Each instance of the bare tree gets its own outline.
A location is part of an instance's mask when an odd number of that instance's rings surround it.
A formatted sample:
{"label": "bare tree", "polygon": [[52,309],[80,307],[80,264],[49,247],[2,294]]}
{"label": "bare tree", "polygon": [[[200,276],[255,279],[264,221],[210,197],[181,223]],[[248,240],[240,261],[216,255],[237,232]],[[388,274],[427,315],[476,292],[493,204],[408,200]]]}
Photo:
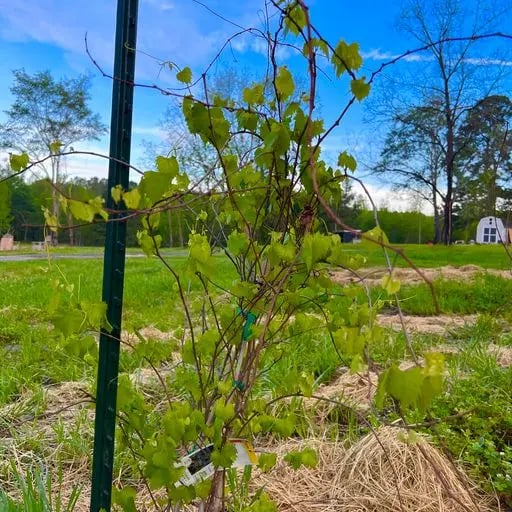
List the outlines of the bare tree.
{"label": "bare tree", "polygon": [[[443,186],[441,240],[445,244],[451,243],[453,227],[453,211],[458,172],[457,160],[468,141],[458,133],[467,113],[479,100],[497,90],[504,73],[498,55],[486,53],[484,58],[478,51],[481,41],[471,37],[497,29],[502,16],[508,11],[508,5],[478,0],[470,5],[457,0],[434,0],[430,2],[411,0],[406,3],[399,21],[399,28],[413,39],[419,47],[429,48],[417,58],[421,61],[411,64],[415,70],[408,75],[400,74],[389,75],[385,81],[386,100],[379,105],[380,113],[404,126],[408,124],[411,129],[423,132],[422,136],[428,136],[417,122],[417,116],[410,116],[420,109],[427,109],[431,118],[439,122],[436,133],[431,137],[432,155],[436,161],[440,156],[442,160],[437,182]],[[411,174],[405,169],[401,169],[401,183],[415,183],[416,168]],[[429,182],[428,175],[421,175]],[[430,193],[431,199],[437,195]],[[404,180],[404,175],[411,179]]]}

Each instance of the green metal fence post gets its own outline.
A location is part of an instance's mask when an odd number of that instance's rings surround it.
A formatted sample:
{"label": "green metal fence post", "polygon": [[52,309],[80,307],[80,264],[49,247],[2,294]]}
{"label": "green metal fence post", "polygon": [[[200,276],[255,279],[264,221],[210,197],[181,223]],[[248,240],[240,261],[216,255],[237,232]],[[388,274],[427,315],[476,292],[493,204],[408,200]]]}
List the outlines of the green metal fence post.
{"label": "green metal fence post", "polygon": [[[100,336],[93,460],[91,496],[91,512],[110,511],[113,467],[117,385],[119,359],[125,260],[126,222],[119,220],[122,212],[110,216],[106,231],[103,278],[103,299],[107,304],[107,318],[112,327],[110,332],[102,329]],[[117,11],[110,141],[110,157],[107,196],[107,208],[122,210],[122,205],[115,205],[111,197],[111,189],[117,185],[128,188],[132,121],[133,91],[138,5],[138,0],[118,0]]]}

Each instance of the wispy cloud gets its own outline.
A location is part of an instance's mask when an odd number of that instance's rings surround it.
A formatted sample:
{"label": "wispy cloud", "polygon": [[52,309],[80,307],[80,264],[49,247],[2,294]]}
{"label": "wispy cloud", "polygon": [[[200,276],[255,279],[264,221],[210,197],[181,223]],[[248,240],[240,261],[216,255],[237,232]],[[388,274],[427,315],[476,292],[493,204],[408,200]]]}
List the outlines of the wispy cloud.
{"label": "wispy cloud", "polygon": [[[464,58],[465,63],[477,66],[501,66],[512,67],[512,61],[500,59],[483,57],[475,58]],[[377,61],[391,61],[404,54],[392,53],[388,51],[383,51],[380,49],[373,49],[366,52],[361,52],[361,56],[365,59]],[[400,59],[406,62],[430,62],[434,60],[434,56],[423,53],[413,53],[415,54],[406,55]]]}
{"label": "wispy cloud", "polygon": [[[20,1],[0,0],[0,37],[10,42],[36,42],[54,45],[69,54],[76,65],[76,54],[83,57],[83,67],[91,67],[85,56],[84,36],[87,32],[91,52],[100,65],[110,72],[112,66],[115,25],[115,3],[102,0],[76,0],[72,2],[64,2],[57,0],[26,0]],[[229,36],[236,31],[234,26],[220,19],[200,5],[190,0],[142,0],[139,9],[138,47],[141,51],[137,58],[138,78],[157,79],[161,71],[159,61],[172,61],[182,66],[202,66],[210,60]],[[261,2],[257,0],[236,1],[228,0],[224,2],[211,1],[207,4],[213,9],[243,26],[262,25],[257,13]],[[251,50],[260,51],[255,42]]]}
{"label": "wispy cloud", "polygon": [[[395,54],[388,51],[383,51],[380,49],[373,49],[366,52],[361,52],[361,56],[365,59],[369,59],[379,61],[390,61],[397,58],[403,54]],[[410,62],[433,61],[433,56],[427,55],[416,53],[418,54],[413,54],[403,57],[403,61]]]}

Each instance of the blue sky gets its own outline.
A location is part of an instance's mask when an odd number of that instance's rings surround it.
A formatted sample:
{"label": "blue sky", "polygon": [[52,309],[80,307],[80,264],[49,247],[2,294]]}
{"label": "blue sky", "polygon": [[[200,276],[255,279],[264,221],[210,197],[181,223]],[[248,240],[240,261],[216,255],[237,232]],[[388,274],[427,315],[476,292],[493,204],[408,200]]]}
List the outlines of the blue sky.
{"label": "blue sky", "polygon": [[[3,111],[8,108],[12,99],[9,92],[13,69],[24,68],[29,73],[49,69],[57,77],[72,77],[82,73],[93,74],[91,108],[100,114],[107,125],[110,117],[111,81],[99,75],[85,52],[84,36],[87,31],[91,53],[106,73],[112,70],[116,2],[112,0],[17,0],[0,0],[0,121],[4,120]],[[162,61],[172,61],[181,66],[189,66],[197,73],[201,72],[226,40],[239,29],[215,16],[202,5],[192,0],[139,0],[139,17],[137,71],[137,81],[167,87],[174,86],[173,76],[150,55]],[[349,42],[358,41],[364,58],[364,72],[368,74],[386,60],[417,45],[398,32],[395,23],[403,4],[402,0],[361,0],[357,2],[345,0],[309,0],[312,20],[324,37],[335,43],[341,38]],[[132,162],[141,163],[144,154],[143,141],[160,142],[159,121],[170,100],[155,91],[137,89],[135,95]],[[378,152],[374,125],[369,126],[364,123],[363,108],[356,106],[325,148],[326,152],[350,151],[369,162]],[[241,26],[262,28],[264,0],[202,0],[203,4]],[[257,71],[264,63],[261,41],[253,36],[234,40],[233,46],[222,55],[219,66],[237,67]],[[321,112],[329,121],[347,98],[346,89],[323,78],[320,88]],[[68,171],[73,174],[107,176],[104,161],[87,158],[79,158],[68,162]],[[102,141],[75,145],[75,149],[90,149],[107,154],[109,142],[106,138]],[[284,52],[284,62],[293,70],[299,70],[297,58]],[[512,17],[500,21],[503,30],[512,25]],[[413,68],[423,63],[412,60],[401,64]],[[482,44],[482,59],[493,48]]]}

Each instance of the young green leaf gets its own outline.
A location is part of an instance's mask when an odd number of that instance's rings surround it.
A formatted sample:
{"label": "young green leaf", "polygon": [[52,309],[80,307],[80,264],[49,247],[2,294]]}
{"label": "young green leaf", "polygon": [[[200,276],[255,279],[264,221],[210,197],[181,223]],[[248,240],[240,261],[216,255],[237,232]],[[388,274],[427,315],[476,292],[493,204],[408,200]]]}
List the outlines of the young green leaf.
{"label": "young green leaf", "polygon": [[303,466],[310,468],[316,468],[318,461],[317,452],[312,448],[306,448],[301,451],[292,451],[285,455],[284,459],[292,468],[296,470]]}
{"label": "young green leaf", "polygon": [[9,162],[11,169],[15,172],[20,172],[28,166],[29,162],[29,157],[27,153],[22,153],[20,154],[10,154],[9,158]]}
{"label": "young green leaf", "polygon": [[237,456],[237,451],[235,446],[231,443],[228,442],[219,449],[216,449],[212,452],[211,457],[212,464],[216,467],[227,468],[231,467]]}
{"label": "young green leaf", "polygon": [[388,244],[389,242],[387,236],[383,230],[379,227],[377,226],[364,233],[365,238],[376,241],[375,242]]}
{"label": "young green leaf", "polygon": [[120,202],[122,197],[123,189],[121,185],[115,185],[117,186],[111,188],[111,195],[113,199],[116,204]]}
{"label": "young green leaf", "polygon": [[278,69],[275,81],[276,88],[278,92],[280,101],[284,101],[290,97],[293,93],[295,89],[295,86],[292,75],[286,66],[280,66]]}
{"label": "young green leaf", "polygon": [[264,103],[264,88],[262,84],[255,84],[254,86],[245,88],[243,92],[243,97],[244,101],[250,105],[256,104],[260,105]]}
{"label": "young green leaf", "polygon": [[55,215],[54,215],[46,208],[42,208],[45,221],[45,222],[47,226],[51,231],[56,232],[58,231],[59,223]]}
{"label": "young green leaf", "polygon": [[366,82],[364,76],[363,78],[357,79],[352,80],[350,84],[351,90],[354,95],[358,101],[362,101],[363,99],[367,97],[370,91],[370,85]]}
{"label": "young green leaf", "polygon": [[401,286],[400,280],[396,279],[393,278],[393,276],[388,274],[383,277],[381,281],[381,285],[388,295],[393,295],[397,293],[400,289],[400,284]]}
{"label": "young green leaf", "polygon": [[235,230],[229,235],[227,243],[227,247],[230,253],[234,256],[238,256],[246,251],[249,245],[249,241],[247,236],[244,232],[239,232]]}
{"label": "young green leaf", "polygon": [[135,187],[129,191],[124,192],[122,195],[123,200],[127,208],[134,210],[138,208],[141,199],[141,195],[138,187]]}
{"label": "young green leaf", "polygon": [[92,222],[94,218],[95,214],[95,209],[88,204],[81,201],[69,200],[68,203],[69,210],[74,218],[78,220],[82,220],[88,222]]}
{"label": "young green leaf", "polygon": [[50,143],[49,147],[50,151],[52,154],[56,154],[60,152],[60,150],[63,145],[61,141],[57,140],[51,143]]}
{"label": "young green leaf", "polygon": [[179,172],[179,165],[177,160],[175,156],[168,157],[160,156],[156,156],[156,166],[158,171],[164,174],[167,174],[171,178],[175,177]]}
{"label": "young green leaf", "polygon": [[357,166],[357,163],[354,157],[346,152],[347,151],[344,151],[339,155],[338,160],[338,166],[348,169],[351,171],[355,171]]}
{"label": "young green leaf", "polygon": [[359,52],[359,47],[358,43],[347,44],[345,41],[341,40],[336,47],[331,59],[334,66],[337,77],[340,77],[346,70],[357,70],[362,64],[362,58]]}
{"label": "young green leaf", "polygon": [[258,466],[263,472],[267,472],[271,470],[275,465],[277,460],[277,457],[275,453],[262,453],[259,455],[258,462]]}
{"label": "young green leaf", "polygon": [[298,2],[295,2],[287,8],[285,20],[285,33],[290,32],[295,35],[298,35],[303,28],[305,27],[306,23],[306,16],[303,9]]}
{"label": "young green leaf", "polygon": [[177,80],[183,83],[189,84],[192,80],[192,72],[190,68],[191,67],[186,67],[179,71],[176,75]]}

